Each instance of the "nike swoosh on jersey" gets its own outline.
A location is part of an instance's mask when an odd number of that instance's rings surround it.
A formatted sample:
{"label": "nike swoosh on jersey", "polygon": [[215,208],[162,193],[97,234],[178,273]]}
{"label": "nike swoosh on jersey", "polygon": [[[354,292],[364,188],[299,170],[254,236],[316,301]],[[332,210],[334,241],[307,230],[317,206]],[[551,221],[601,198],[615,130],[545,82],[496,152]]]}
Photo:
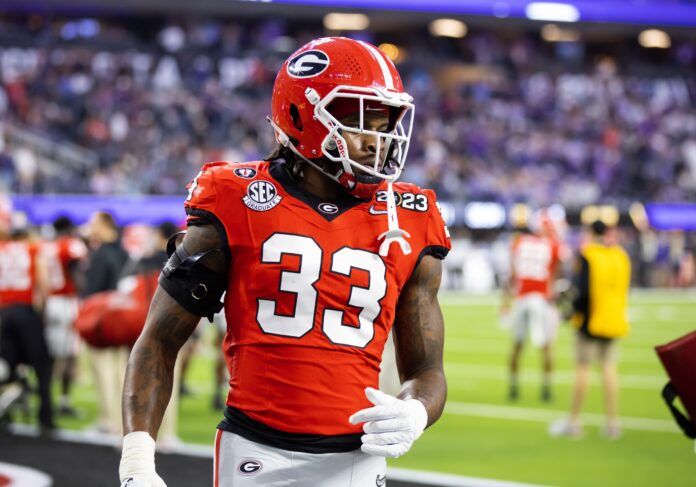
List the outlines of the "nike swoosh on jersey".
{"label": "nike swoosh on jersey", "polygon": [[375,215],[387,214],[389,212],[386,210],[377,210],[373,207],[375,206],[373,204],[369,209],[370,214]]}

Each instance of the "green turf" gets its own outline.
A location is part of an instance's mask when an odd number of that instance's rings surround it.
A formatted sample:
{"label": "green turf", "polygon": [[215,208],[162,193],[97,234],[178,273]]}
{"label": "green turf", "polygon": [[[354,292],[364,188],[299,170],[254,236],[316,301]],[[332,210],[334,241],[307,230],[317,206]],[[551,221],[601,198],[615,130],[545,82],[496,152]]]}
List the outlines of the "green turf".
{"label": "green turf", "polygon": [[[571,329],[561,328],[556,348],[559,380],[554,389],[556,397],[553,404],[546,406],[538,400],[539,356],[532,348],[526,351],[523,362],[522,398],[512,406],[535,411],[548,411],[548,420],[526,421],[514,417],[494,418],[464,414],[453,405],[464,403],[486,406],[507,406],[505,362],[510,344],[507,333],[498,327],[496,300],[490,297],[481,298],[444,296],[442,300],[447,330],[446,359],[451,407],[437,424],[425,433],[408,455],[389,463],[394,466],[551,485],[574,486],[596,485],[609,486],[650,486],[667,483],[677,486],[696,485],[696,459],[693,443],[677,432],[627,429],[619,441],[609,441],[601,437],[598,426],[586,426],[586,435],[582,440],[552,439],[546,434],[548,422],[562,415],[568,406],[572,375]],[[693,294],[656,292],[633,293],[630,310],[633,332],[621,345],[621,415],[625,417],[655,419],[668,426],[669,414],[659,396],[659,391],[666,379],[652,347],[682,335],[696,328],[696,300]],[[205,344],[192,364],[188,382],[196,391],[195,396],[181,399],[179,433],[185,441],[210,444],[220,414],[210,409],[213,347]],[[84,366],[74,400],[87,415],[80,421],[61,420],[61,426],[75,428],[91,423],[95,419],[94,394],[89,373]],[[596,376],[591,385],[585,411],[596,414],[602,412],[601,388]]]}

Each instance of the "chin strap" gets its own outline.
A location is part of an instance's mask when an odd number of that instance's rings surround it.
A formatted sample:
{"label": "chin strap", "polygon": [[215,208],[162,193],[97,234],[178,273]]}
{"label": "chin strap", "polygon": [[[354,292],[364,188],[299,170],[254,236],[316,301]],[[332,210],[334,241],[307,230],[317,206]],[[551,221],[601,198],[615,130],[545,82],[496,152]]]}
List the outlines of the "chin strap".
{"label": "chin strap", "polygon": [[385,239],[380,246],[379,253],[382,257],[388,255],[391,244],[397,242],[405,256],[411,253],[411,247],[405,238],[410,238],[410,234],[406,231],[399,228],[398,218],[393,190],[393,186],[390,181],[387,186],[387,206],[388,230],[379,236],[378,240]]}

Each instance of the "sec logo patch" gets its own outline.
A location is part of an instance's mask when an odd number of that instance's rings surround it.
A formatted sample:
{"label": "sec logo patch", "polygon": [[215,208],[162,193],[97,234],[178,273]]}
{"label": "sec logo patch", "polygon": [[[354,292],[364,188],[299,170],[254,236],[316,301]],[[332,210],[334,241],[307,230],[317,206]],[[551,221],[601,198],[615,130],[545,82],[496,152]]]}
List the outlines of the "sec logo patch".
{"label": "sec logo patch", "polygon": [[234,169],[234,174],[239,177],[245,179],[253,179],[256,175],[257,173],[255,169],[246,167],[240,167],[242,168],[238,168]]}
{"label": "sec logo patch", "polygon": [[278,193],[277,189],[273,183],[265,180],[259,180],[251,183],[247,188],[247,194],[242,198],[246,206],[255,211],[266,211],[271,209],[277,205],[281,200],[282,198]]}

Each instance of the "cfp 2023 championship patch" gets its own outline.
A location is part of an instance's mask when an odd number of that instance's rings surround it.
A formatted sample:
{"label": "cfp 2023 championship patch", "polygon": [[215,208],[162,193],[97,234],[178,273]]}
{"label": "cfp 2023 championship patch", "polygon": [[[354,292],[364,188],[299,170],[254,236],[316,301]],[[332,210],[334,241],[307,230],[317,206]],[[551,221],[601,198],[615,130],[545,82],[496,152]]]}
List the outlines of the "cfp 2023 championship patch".
{"label": "cfp 2023 championship patch", "polygon": [[273,183],[265,180],[259,180],[251,183],[247,188],[247,194],[243,197],[243,201],[247,207],[255,211],[266,211],[271,209],[277,205],[281,200],[282,198],[278,193],[277,189]]}

